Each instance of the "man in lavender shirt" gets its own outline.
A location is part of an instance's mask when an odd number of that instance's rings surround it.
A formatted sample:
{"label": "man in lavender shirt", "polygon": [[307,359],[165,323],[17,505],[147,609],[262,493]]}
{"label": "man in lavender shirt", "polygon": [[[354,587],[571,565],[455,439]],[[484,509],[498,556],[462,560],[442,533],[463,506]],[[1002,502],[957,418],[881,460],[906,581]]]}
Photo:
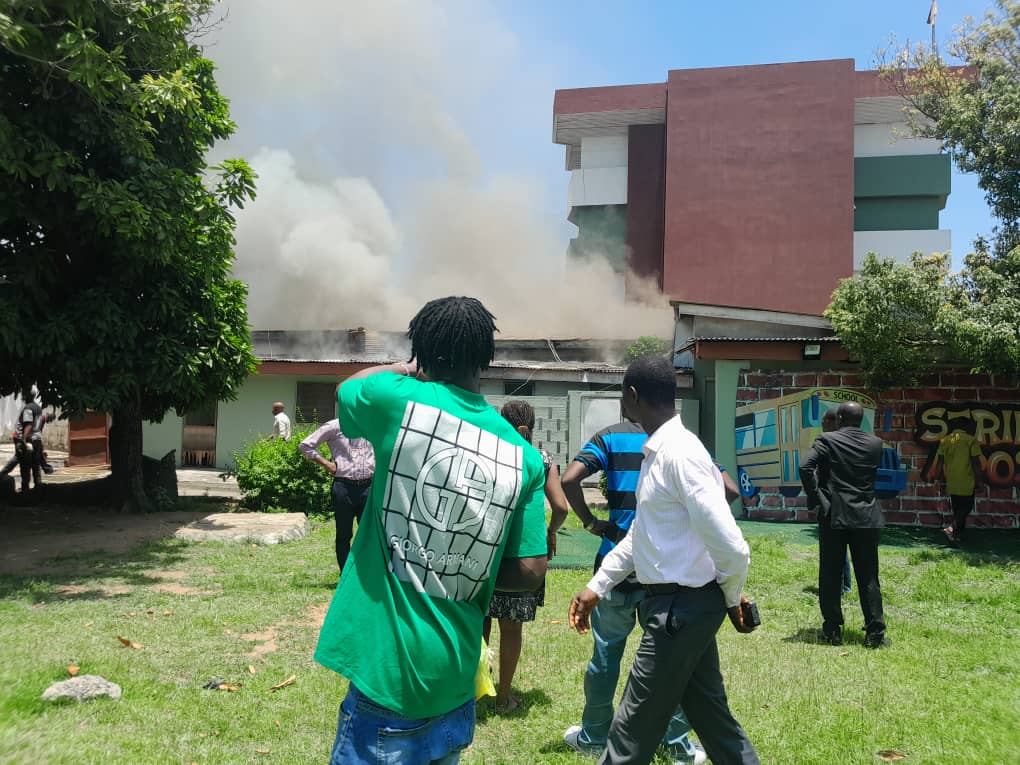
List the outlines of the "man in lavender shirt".
{"label": "man in lavender shirt", "polygon": [[[354,520],[360,520],[370,489],[375,466],[374,453],[371,445],[367,440],[359,438],[349,439],[343,435],[337,419],[333,419],[323,425],[302,441],[298,447],[305,459],[315,462],[333,476],[332,499],[336,524],[336,538],[335,545],[337,561],[341,574],[350,551]],[[327,444],[333,461],[328,460],[319,453],[318,448],[323,443]]]}

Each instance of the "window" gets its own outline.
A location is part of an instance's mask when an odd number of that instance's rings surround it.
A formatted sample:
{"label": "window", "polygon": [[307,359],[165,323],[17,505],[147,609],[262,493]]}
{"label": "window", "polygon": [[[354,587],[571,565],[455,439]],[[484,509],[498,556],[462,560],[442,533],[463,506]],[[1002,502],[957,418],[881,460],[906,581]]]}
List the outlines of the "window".
{"label": "window", "polygon": [[324,383],[298,382],[296,393],[295,420],[299,423],[320,425],[336,417],[336,383]]}
{"label": "window", "polygon": [[517,397],[534,396],[534,382],[529,381],[505,380],[503,384],[504,395]]}

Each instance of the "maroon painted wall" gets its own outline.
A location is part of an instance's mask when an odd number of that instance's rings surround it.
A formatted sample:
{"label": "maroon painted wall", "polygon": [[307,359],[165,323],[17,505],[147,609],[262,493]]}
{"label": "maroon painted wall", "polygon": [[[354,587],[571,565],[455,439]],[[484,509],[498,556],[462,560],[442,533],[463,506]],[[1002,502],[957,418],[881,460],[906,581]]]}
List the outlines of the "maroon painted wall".
{"label": "maroon painted wall", "polygon": [[670,71],[667,86],[665,213],[663,289],[671,297],[681,301],[819,315],[826,307],[835,284],[853,271],[853,149],[854,99],[858,85],[853,60],[843,60],[744,67]]}
{"label": "maroon painted wall", "polygon": [[568,89],[557,90],[554,95],[553,115],[627,110],[664,108],[666,104],[666,83],[645,84]]}
{"label": "maroon painted wall", "polygon": [[627,194],[627,219],[628,277],[631,272],[638,276],[654,278],[657,285],[662,287],[665,177],[665,125],[641,125],[629,127]]}

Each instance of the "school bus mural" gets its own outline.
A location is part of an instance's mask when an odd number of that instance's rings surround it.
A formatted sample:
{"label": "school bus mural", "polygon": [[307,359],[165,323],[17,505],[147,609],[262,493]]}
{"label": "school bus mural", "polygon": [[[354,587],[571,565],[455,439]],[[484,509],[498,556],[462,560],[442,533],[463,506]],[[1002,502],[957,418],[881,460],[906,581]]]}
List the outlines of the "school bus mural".
{"label": "school bus mural", "polygon": [[[810,388],[783,397],[764,400],[737,407],[735,414],[736,453],[740,489],[744,496],[754,496],[760,487],[777,485],[784,496],[795,497],[801,490],[799,471],[801,456],[808,451],[821,430],[821,420],[826,411],[848,401],[858,402],[864,408],[863,430],[873,433],[877,405],[873,399],[857,391],[839,388]],[[875,492],[884,497],[894,496],[905,488],[908,471],[902,468],[896,447],[886,444]]]}

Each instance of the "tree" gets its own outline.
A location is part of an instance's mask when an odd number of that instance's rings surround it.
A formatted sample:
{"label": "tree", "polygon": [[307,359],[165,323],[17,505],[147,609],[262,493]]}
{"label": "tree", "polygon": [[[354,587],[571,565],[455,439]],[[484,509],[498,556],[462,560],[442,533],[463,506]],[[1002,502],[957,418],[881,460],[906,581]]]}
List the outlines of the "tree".
{"label": "tree", "polygon": [[976,173],[992,212],[999,224],[994,234],[993,253],[1001,257],[1020,245],[1020,132],[1017,128],[1020,123],[1020,0],[997,0],[997,12],[988,14],[981,24],[969,21],[958,31],[948,47],[950,55],[964,64],[964,68],[947,66],[939,55],[923,46],[902,49],[893,62],[882,68],[908,103],[909,124],[916,135],[938,139],[962,171]]}
{"label": "tree", "polygon": [[946,257],[923,258],[916,254],[908,266],[868,257],[859,276],[841,282],[826,313],[851,356],[859,360],[870,383],[877,387],[911,384],[940,360],[966,364],[973,369],[1016,379],[1020,373],[1020,112],[1020,0],[997,0],[997,10],[980,23],[966,22],[949,45],[949,53],[965,66],[949,67],[937,53],[922,46],[902,50],[883,71],[906,101],[908,122],[915,135],[938,139],[962,171],[975,173],[997,223],[990,242],[980,237],[957,275],[950,273]]}
{"label": "tree", "polygon": [[939,361],[944,351],[942,325],[951,320],[943,314],[949,295],[949,278],[948,259],[940,254],[928,258],[915,253],[910,264],[899,264],[890,259],[879,260],[872,252],[865,257],[859,276],[841,281],[825,313],[851,358],[860,362],[867,386],[878,389],[900,385],[912,385]]}
{"label": "tree", "polygon": [[659,338],[652,336],[641,336],[632,344],[627,348],[623,363],[628,364],[636,359],[648,356],[661,356],[668,355],[670,350],[670,344]]}
{"label": "tree", "polygon": [[254,174],[243,160],[228,160],[214,168],[206,167],[205,152],[233,132],[227,101],[217,92],[213,64],[202,56],[193,36],[207,26],[212,0],[145,2],[138,0],[4,0],[0,5],[0,393],[14,392],[36,382],[44,399],[73,414],[89,409],[111,413],[110,449],[115,500],[131,510],[148,507],[141,472],[141,424],[144,419],[159,421],[172,408],[181,414],[207,401],[231,397],[254,368],[247,322],[245,285],[231,278],[234,218],[229,209],[254,196]]}

